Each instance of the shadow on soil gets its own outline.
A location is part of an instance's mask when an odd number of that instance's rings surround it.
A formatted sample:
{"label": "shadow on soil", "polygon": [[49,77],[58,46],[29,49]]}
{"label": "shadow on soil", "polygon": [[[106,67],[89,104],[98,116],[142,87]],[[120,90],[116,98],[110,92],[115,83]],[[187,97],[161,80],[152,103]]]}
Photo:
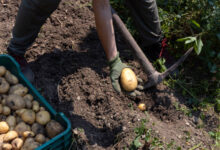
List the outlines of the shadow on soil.
{"label": "shadow on soil", "polygon": [[122,126],[114,129],[111,129],[107,127],[99,128],[95,127],[81,116],[74,114],[74,109],[72,104],[70,100],[60,99],[59,94],[57,89],[62,78],[72,74],[76,73],[78,69],[88,67],[97,72],[100,76],[105,77],[107,76],[107,73],[102,70],[107,65],[104,54],[103,55],[100,49],[100,53],[94,52],[90,49],[85,50],[81,51],[67,50],[63,51],[58,49],[54,49],[54,51],[50,53],[46,53],[40,56],[34,61],[30,63],[31,67],[36,75],[35,80],[35,85],[54,108],[58,111],[64,112],[66,116],[70,119],[72,124],[72,128],[79,128],[83,129],[88,140],[91,145],[96,144],[103,147],[107,147],[114,144],[115,136],[122,130]]}

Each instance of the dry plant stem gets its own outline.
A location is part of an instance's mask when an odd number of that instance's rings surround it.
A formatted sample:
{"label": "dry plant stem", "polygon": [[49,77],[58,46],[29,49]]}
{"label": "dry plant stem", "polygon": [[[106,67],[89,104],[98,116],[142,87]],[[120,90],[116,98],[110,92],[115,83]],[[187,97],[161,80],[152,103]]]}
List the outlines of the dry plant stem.
{"label": "dry plant stem", "polygon": [[113,18],[114,22],[117,26],[125,39],[133,51],[143,68],[145,72],[148,76],[148,82],[145,84],[144,89],[154,86],[161,82],[167,76],[176,69],[179,65],[183,63],[183,62],[188,56],[192,51],[193,49],[192,47],[175,63],[163,73],[161,73],[157,72],[151,63],[145,55],[132,36],[123,22],[117,14],[113,8],[112,7]]}

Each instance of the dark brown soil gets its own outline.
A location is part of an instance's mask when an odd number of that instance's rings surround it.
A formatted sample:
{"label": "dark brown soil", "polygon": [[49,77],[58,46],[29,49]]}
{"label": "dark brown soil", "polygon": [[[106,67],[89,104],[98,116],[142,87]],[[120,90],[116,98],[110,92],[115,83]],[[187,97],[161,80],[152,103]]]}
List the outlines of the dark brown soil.
{"label": "dark brown soil", "polygon": [[[80,149],[122,149],[129,146],[135,138],[134,128],[139,126],[142,119],[148,119],[147,127],[153,129],[158,137],[164,142],[168,143],[174,139],[175,144],[186,150],[201,142],[203,147],[209,148],[215,142],[208,136],[208,132],[211,126],[213,130],[219,124],[215,116],[211,116],[205,122],[205,128],[198,129],[192,118],[185,116],[182,111],[178,111],[174,105],[178,102],[181,106],[185,106],[183,98],[172,90],[161,84],[154,88],[149,89],[143,92],[142,95],[135,98],[123,94],[117,94],[112,88],[109,76],[109,69],[106,62],[105,55],[99,40],[95,29],[94,18],[90,1],[86,0],[66,1],[64,0],[43,27],[36,41],[30,49],[26,53],[26,57],[32,68],[36,77],[35,86],[57,111],[64,112],[71,122],[75,134],[78,138],[78,143],[77,147]],[[13,26],[20,1],[12,0],[11,1],[1,0],[0,5],[0,53],[4,53],[11,36],[11,30]],[[137,74],[146,81],[147,79],[140,66],[134,58],[118,32],[117,39],[118,47],[122,60],[132,66]],[[148,115],[138,110],[137,104],[141,102],[147,104]],[[191,139],[186,141],[186,132],[190,132]]]}

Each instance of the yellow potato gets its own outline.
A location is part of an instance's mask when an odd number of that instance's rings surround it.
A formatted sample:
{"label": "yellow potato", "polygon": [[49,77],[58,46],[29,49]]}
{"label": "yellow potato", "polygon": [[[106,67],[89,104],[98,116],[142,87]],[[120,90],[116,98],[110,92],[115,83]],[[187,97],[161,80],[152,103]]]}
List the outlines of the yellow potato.
{"label": "yellow potato", "polygon": [[37,142],[35,142],[33,138],[27,138],[24,143],[23,148],[22,146],[21,150],[33,150],[40,146],[41,145]]}
{"label": "yellow potato", "polygon": [[33,103],[32,109],[33,111],[38,112],[40,108],[39,103],[37,101],[33,101],[32,105]]}
{"label": "yellow potato", "polygon": [[3,112],[2,112],[5,116],[10,115],[11,111],[11,109],[9,107],[5,106],[3,106]]}
{"label": "yellow potato", "polygon": [[41,144],[45,143],[46,139],[44,135],[42,134],[38,134],[37,136],[36,134],[35,141]]}
{"label": "yellow potato", "polygon": [[30,127],[26,124],[24,122],[20,122],[20,123],[16,125],[15,130],[15,132],[16,130],[20,137],[21,136],[23,135],[23,132],[28,131],[30,131]]}
{"label": "yellow potato", "polygon": [[0,124],[0,134],[3,134],[8,132],[9,131],[9,127],[7,123],[5,121],[1,121]]}
{"label": "yellow potato", "polygon": [[17,110],[14,112],[19,116],[20,116],[27,110],[24,108]]}
{"label": "yellow potato", "polygon": [[10,94],[6,99],[6,105],[10,107],[11,109],[16,110],[21,109],[25,107],[25,102],[21,96],[19,95],[14,94]]}
{"label": "yellow potato", "polygon": [[9,83],[5,80],[5,78],[0,77],[0,94],[2,94],[7,93],[10,87]]}
{"label": "yellow potato", "polygon": [[140,103],[138,106],[139,109],[143,111],[145,111],[147,109],[145,104],[144,103]]}
{"label": "yellow potato", "polygon": [[12,145],[8,143],[3,143],[2,148],[2,150],[11,150],[12,149]]}
{"label": "yellow potato", "polygon": [[5,135],[6,134],[0,134],[0,148],[3,143],[3,139]]}
{"label": "yellow potato", "polygon": [[51,119],[50,115],[48,111],[39,111],[36,115],[36,122],[42,125],[46,125],[50,120]]}
{"label": "yellow potato", "polygon": [[6,79],[8,83],[13,84],[17,84],[18,82],[18,81],[17,77],[12,74],[11,73],[11,72],[7,70],[5,74],[5,79]]}
{"label": "yellow potato", "polygon": [[6,72],[6,68],[4,66],[0,66],[0,78],[2,75],[3,77]]}
{"label": "yellow potato", "polygon": [[134,72],[129,68],[124,68],[122,71],[120,78],[120,82],[122,87],[123,87],[124,90],[129,92],[134,91],[137,87],[138,83],[137,78]]}
{"label": "yellow potato", "polygon": [[23,96],[26,94],[27,94],[28,90],[29,89],[25,87],[21,84],[17,84],[12,86],[11,85],[9,92],[9,94],[14,94],[18,95]]}
{"label": "yellow potato", "polygon": [[31,131],[26,131],[24,132],[23,133],[23,137],[25,138],[30,137],[34,137],[35,135],[35,133]]}
{"label": "yellow potato", "polygon": [[11,142],[11,144],[13,149],[16,150],[20,150],[23,144],[23,140],[21,138],[17,138],[15,139]]}
{"label": "yellow potato", "polygon": [[27,109],[21,114],[21,116],[22,120],[27,123],[29,124],[33,124],[35,121],[35,112],[33,110]]}
{"label": "yellow potato", "polygon": [[6,133],[3,139],[4,142],[7,142],[12,140],[18,137],[18,133],[17,132],[12,130],[13,131],[8,131],[10,132]]}
{"label": "yellow potato", "polygon": [[6,123],[7,122],[11,130],[12,129],[16,126],[16,118],[15,117],[11,115],[12,116],[8,116],[6,119]]}

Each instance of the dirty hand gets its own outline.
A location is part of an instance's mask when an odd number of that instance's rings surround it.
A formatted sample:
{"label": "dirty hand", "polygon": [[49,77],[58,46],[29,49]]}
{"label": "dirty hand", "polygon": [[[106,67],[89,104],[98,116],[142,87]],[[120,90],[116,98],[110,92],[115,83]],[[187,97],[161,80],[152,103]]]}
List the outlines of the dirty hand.
{"label": "dirty hand", "polygon": [[[119,81],[121,73],[124,68],[128,68],[130,67],[123,63],[122,62],[119,56],[119,52],[116,57],[113,60],[109,61],[110,71],[110,76],[113,88],[116,90],[114,91],[121,92],[121,87]],[[136,90],[132,92],[127,93],[130,94],[128,95],[134,96],[142,94],[138,91]],[[143,90],[143,86],[138,85],[137,89],[142,90]],[[142,80],[138,78],[139,83],[143,81]]]}

